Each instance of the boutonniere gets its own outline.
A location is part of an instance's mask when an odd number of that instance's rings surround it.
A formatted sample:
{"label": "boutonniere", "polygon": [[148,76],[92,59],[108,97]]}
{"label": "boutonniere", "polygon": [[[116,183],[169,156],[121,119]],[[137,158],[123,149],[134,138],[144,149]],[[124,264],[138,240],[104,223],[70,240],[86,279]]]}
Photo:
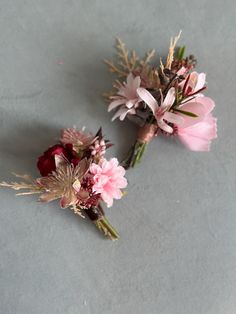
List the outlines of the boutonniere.
{"label": "boutonniere", "polygon": [[39,194],[39,200],[42,202],[50,202],[59,199],[60,207],[72,209],[74,213],[84,218],[87,216],[95,225],[99,229],[108,237],[113,240],[118,239],[119,236],[117,232],[107,219],[101,204],[105,203],[108,207],[112,207],[114,199],[120,199],[123,195],[122,191],[127,185],[127,181],[125,177],[125,169],[121,166],[116,158],[112,158],[108,161],[105,157],[106,149],[110,147],[111,143],[103,137],[101,128],[95,136],[83,130],[78,130],[74,128],[63,130],[60,140],[57,144],[48,148],[38,159],[37,166],[42,177],[33,180],[29,175],[15,175],[22,181],[9,183],[5,182],[0,183],[0,187],[7,187],[16,190],[25,190],[16,194],[20,195]]}
{"label": "boutonniere", "polygon": [[173,39],[171,39],[168,54],[165,61],[160,60],[158,63],[152,62],[155,53],[153,49],[143,58],[138,57],[135,51],[129,51],[121,40],[117,39],[116,45],[117,51],[117,59],[115,62],[107,60],[105,62],[108,66],[110,71],[117,76],[113,84],[113,90],[105,95],[109,103],[108,111],[115,111],[112,120],[119,119],[122,121],[127,118],[137,123],[138,127],[137,138],[134,144],[131,148],[123,163],[125,168],[133,167],[140,162],[148,143],[155,137],[162,136],[169,138],[177,137],[187,148],[193,151],[209,151],[210,147],[211,141],[217,137],[216,119],[212,115],[212,111],[215,105],[214,101],[203,94],[206,89],[206,74],[195,72],[196,60],[193,55],[185,57],[185,46],[176,49],[176,45],[181,33]]}

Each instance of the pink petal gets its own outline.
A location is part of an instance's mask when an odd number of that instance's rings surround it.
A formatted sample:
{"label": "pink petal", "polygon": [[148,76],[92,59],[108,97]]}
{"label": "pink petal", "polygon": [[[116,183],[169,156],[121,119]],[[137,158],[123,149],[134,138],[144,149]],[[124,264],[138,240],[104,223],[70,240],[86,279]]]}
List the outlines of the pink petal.
{"label": "pink petal", "polygon": [[113,101],[109,104],[108,108],[108,112],[109,112],[119,106],[123,104],[125,104],[125,99],[118,99]]}
{"label": "pink petal", "polygon": [[124,111],[123,112],[120,116],[120,120],[123,121],[128,113],[133,109],[128,109],[127,111],[127,109]]}
{"label": "pink petal", "polygon": [[164,119],[159,119],[157,122],[158,126],[163,130],[166,132],[171,134],[172,132],[173,134],[173,128],[167,124],[167,123],[162,120]]}
{"label": "pink petal", "polygon": [[193,151],[209,151],[210,149],[210,141],[205,139],[200,138],[191,136],[192,135],[185,134],[181,134],[179,137],[181,142],[188,148]]}
{"label": "pink petal", "polygon": [[113,167],[117,167],[119,164],[118,159],[114,157],[112,158],[111,158],[109,162],[112,166]]}
{"label": "pink petal", "polygon": [[211,98],[207,97],[203,96],[205,97],[197,97],[196,96],[195,101],[202,104],[205,108],[205,115],[209,114],[214,108],[215,107],[215,103]]}
{"label": "pink petal", "polygon": [[121,199],[122,197],[122,193],[119,189],[115,189],[115,191],[114,189],[112,195],[114,199]]}
{"label": "pink petal", "polygon": [[134,78],[132,73],[129,73],[127,77],[127,86],[128,88],[132,88],[132,85]]}
{"label": "pink petal", "polygon": [[191,101],[192,102],[189,102],[180,106],[179,109],[196,114],[197,116],[198,117],[194,117],[188,116],[184,114],[179,113],[179,114],[184,120],[183,125],[182,123],[181,127],[187,127],[194,124],[198,123],[203,120],[206,114],[206,112],[205,108],[203,104],[199,102],[195,102]]}
{"label": "pink petal", "polygon": [[183,75],[186,73],[187,69],[183,66],[178,70],[177,74],[178,76]]}
{"label": "pink petal", "polygon": [[129,109],[131,109],[134,105],[133,101],[131,100],[130,100],[126,102],[126,107]]}
{"label": "pink petal", "polygon": [[164,113],[163,118],[163,119],[169,121],[167,122],[173,123],[177,125],[182,125],[184,122],[184,118],[177,114],[170,112],[169,113],[168,111]]}
{"label": "pink petal", "polygon": [[202,121],[194,125],[190,126],[186,128],[181,128],[183,127],[178,128],[178,135],[180,139],[190,150],[199,151],[208,151],[210,148],[210,144],[211,140],[217,137],[217,132],[216,119],[209,114],[203,121]]}
{"label": "pink petal", "polygon": [[117,118],[118,118],[119,116],[120,120],[124,120],[124,119],[127,114],[128,109],[123,107],[119,109],[112,118],[112,122],[113,121]]}
{"label": "pink petal", "polygon": [[100,173],[101,172],[101,168],[99,167],[100,166],[94,163],[93,162],[90,166],[90,172],[94,174]]}
{"label": "pink petal", "polygon": [[127,184],[128,184],[127,179],[123,177],[124,178],[119,178],[119,179],[115,181],[117,188],[121,189],[126,188]]}
{"label": "pink petal", "polygon": [[186,128],[182,128],[182,125],[179,129],[178,133],[181,134],[187,134],[196,137],[203,138],[209,140],[211,140],[217,137],[217,130],[216,123],[216,119],[214,118],[210,115],[202,121],[194,125],[190,126]]}
{"label": "pink petal", "polygon": [[140,98],[147,104],[154,114],[158,109],[159,108],[158,104],[156,100],[151,94],[151,93],[144,88],[141,88],[141,87],[137,89],[137,93]]}
{"label": "pink petal", "polygon": [[195,91],[195,88],[197,84],[198,80],[198,73],[196,72],[192,72],[190,75],[189,80],[187,86],[187,91],[189,87],[191,88],[191,92]]}
{"label": "pink petal", "polygon": [[140,76],[136,76],[134,80],[133,81],[132,87],[134,91],[138,90],[136,89],[139,88],[141,83],[141,79]]}
{"label": "pink petal", "polygon": [[199,75],[198,73],[198,78],[197,83],[195,87],[195,91],[197,91],[204,87],[206,82],[206,74],[204,73],[200,73]]}
{"label": "pink petal", "polygon": [[181,127],[186,127],[197,123],[203,120],[213,109],[215,105],[214,101],[211,98],[207,97],[196,97],[195,99],[180,106],[179,108],[182,110],[194,113],[199,117],[191,117],[181,114],[180,114],[184,119],[184,123]]}
{"label": "pink petal", "polygon": [[175,100],[175,88],[173,87],[171,87],[168,92],[161,106],[161,108],[166,109],[172,106]]}
{"label": "pink petal", "polygon": [[109,194],[104,191],[103,191],[101,195],[101,196],[103,200],[107,205],[107,207],[111,207],[113,204],[113,199]]}

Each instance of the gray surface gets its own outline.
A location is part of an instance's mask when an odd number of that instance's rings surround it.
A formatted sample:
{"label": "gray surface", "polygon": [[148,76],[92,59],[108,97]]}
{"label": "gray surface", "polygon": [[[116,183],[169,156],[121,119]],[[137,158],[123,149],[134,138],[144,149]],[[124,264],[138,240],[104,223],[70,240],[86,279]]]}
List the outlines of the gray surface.
{"label": "gray surface", "polygon": [[122,156],[135,137],[135,127],[130,123],[111,123],[100,94],[110,87],[111,78],[100,59],[113,56],[112,46],[117,35],[139,52],[155,47],[162,55],[166,53],[170,36],[183,29],[181,43],[187,45],[189,52],[194,52],[199,59],[198,70],[208,72],[209,93],[215,100],[219,134],[218,140],[214,142],[210,153],[191,153],[175,142],[157,139],[150,146],[141,166],[128,174],[129,182],[128,195],[107,212],[108,217],[120,231],[121,240],[115,243],[103,240],[92,225],[75,216],[69,211],[59,209],[56,203],[45,205],[38,204],[34,196],[17,198],[11,190],[1,190],[0,221],[0,312],[4,314],[90,313],[94,314],[127,313],[144,314],[236,314],[236,250],[235,165],[236,145],[235,126],[236,104],[235,71],[236,25],[235,21],[236,7],[235,1],[127,1],[30,0],[26,1],[0,0],[0,11],[0,175],[2,179],[11,179],[10,171],[36,174],[35,159],[57,137],[60,128],[74,125],[81,126],[86,125],[94,132],[101,124],[105,132],[116,145],[108,154]]}

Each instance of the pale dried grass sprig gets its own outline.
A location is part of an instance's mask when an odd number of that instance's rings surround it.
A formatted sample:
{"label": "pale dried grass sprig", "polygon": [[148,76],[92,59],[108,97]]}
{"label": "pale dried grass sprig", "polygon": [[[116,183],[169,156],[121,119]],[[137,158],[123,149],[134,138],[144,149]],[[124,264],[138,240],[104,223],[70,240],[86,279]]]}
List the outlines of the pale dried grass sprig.
{"label": "pale dried grass sprig", "polygon": [[15,194],[18,196],[23,195],[27,195],[43,193],[44,192],[44,188],[43,188],[33,179],[28,175],[26,174],[22,175],[14,173],[13,174],[15,177],[23,179],[24,181],[17,182],[13,181],[9,183],[5,182],[6,181],[0,182],[0,186],[3,187],[7,187],[17,191],[20,190],[29,190],[26,192],[22,192]]}
{"label": "pale dried grass sprig", "polygon": [[105,59],[104,61],[108,66],[110,72],[115,73],[120,77],[126,77],[129,73],[134,71],[137,70],[141,71],[149,66],[151,60],[154,56],[155,54],[155,50],[150,50],[152,51],[147,52],[144,58],[140,58],[136,53],[134,50],[130,51],[127,49],[123,41],[119,38],[117,38],[116,41],[116,45],[118,61],[115,63],[112,61]]}
{"label": "pale dried grass sprig", "polygon": [[170,69],[171,69],[171,66],[174,59],[174,54],[176,45],[181,35],[182,31],[180,30],[179,34],[173,38],[170,39],[170,43],[169,50],[166,62],[165,68]]}

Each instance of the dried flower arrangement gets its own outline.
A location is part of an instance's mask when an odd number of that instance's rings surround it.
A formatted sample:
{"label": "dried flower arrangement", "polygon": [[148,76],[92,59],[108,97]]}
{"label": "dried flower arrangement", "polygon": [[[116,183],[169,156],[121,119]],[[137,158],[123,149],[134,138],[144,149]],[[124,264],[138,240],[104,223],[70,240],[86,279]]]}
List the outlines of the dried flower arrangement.
{"label": "dried flower arrangement", "polygon": [[185,46],[179,48],[176,53],[176,45],[181,33],[170,41],[169,51],[164,64],[160,58],[160,64],[152,66],[151,61],[155,53],[154,49],[147,53],[143,59],[139,58],[135,52],[127,50],[124,43],[118,38],[116,44],[118,61],[115,63],[108,60],[104,60],[111,72],[118,75],[113,85],[114,89],[110,93],[106,93],[105,96],[109,103],[108,111],[117,110],[111,121],[119,118],[122,122],[126,117],[140,125],[139,126],[136,142],[132,147],[123,163],[125,168],[133,167],[140,162],[148,143],[157,135],[172,136],[177,136],[184,145],[189,149],[193,151],[209,151],[211,140],[217,137],[216,120],[211,113],[215,105],[212,99],[201,94],[206,88],[206,77],[205,73],[197,73],[194,69],[196,65],[196,60],[193,55],[184,58]]}
{"label": "dried flower arrangement", "polygon": [[60,208],[71,208],[74,213],[84,217],[84,212],[94,224],[110,239],[115,240],[120,237],[117,232],[108,221],[101,206],[102,201],[106,203],[109,208],[113,203],[113,199],[120,199],[123,194],[121,189],[127,187],[127,181],[125,177],[125,169],[119,165],[118,160],[114,158],[107,160],[104,156],[106,149],[112,145],[109,141],[105,140],[100,129],[95,136],[85,131],[73,128],[63,130],[59,143],[51,147],[42,154],[39,158],[37,164],[41,177],[33,180],[29,175],[14,175],[24,180],[21,182],[13,182],[9,183],[5,182],[0,183],[0,187],[7,187],[16,190],[23,190],[27,191],[16,194],[18,195],[41,194],[39,200],[43,202],[49,202],[60,198]]}

